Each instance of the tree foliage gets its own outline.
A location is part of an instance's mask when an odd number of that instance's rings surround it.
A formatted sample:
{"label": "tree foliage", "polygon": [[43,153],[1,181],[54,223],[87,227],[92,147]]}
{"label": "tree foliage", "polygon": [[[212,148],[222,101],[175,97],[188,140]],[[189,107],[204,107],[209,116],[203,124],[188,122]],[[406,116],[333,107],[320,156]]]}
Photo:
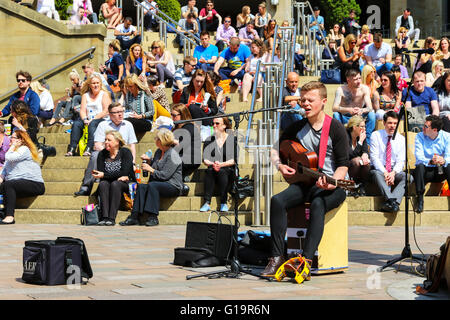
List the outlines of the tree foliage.
{"label": "tree foliage", "polygon": [[157,3],[160,10],[177,22],[178,22],[181,16],[181,7],[179,1],[175,0],[156,0]]}
{"label": "tree foliage", "polygon": [[361,9],[358,3],[356,3],[356,0],[320,0],[321,5],[322,9],[321,11],[321,15],[324,16],[326,26],[328,28],[332,27],[335,23],[341,23],[346,16],[347,18],[351,9],[355,10],[356,14],[355,20],[358,20],[361,13]]}
{"label": "tree foliage", "polygon": [[55,7],[58,12],[60,16],[61,20],[66,20],[70,19],[71,13],[72,15],[70,7],[72,6],[73,2],[73,0],[56,0],[55,3]]}

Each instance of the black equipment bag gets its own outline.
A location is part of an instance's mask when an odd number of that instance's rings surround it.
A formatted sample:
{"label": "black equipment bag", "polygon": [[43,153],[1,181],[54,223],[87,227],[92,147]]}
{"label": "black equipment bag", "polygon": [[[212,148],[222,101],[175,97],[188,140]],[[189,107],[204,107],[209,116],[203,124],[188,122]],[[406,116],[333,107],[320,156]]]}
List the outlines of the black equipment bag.
{"label": "black equipment bag", "polygon": [[[38,139],[38,143],[37,148],[42,150],[44,159],[45,158],[50,157],[55,157],[56,155],[56,148],[53,146],[47,145],[46,143],[46,139],[44,136],[40,136]],[[39,138],[40,140],[42,137],[43,143],[39,142]]]}
{"label": "black equipment bag", "polygon": [[90,264],[87,251],[85,246],[83,240],[69,237],[59,237],[55,240],[34,240],[26,241],[23,250],[23,271],[22,278],[25,282],[34,284],[47,285],[79,284],[83,283],[83,278],[87,279],[92,278],[93,274]]}
{"label": "black equipment bag", "polygon": [[221,261],[215,256],[213,254],[210,250],[203,248],[191,248],[185,247],[187,248],[174,248],[174,264],[177,265],[189,267],[208,267],[217,266],[221,265]]}
{"label": "black equipment bag", "polygon": [[254,181],[249,179],[249,178],[248,174],[244,177],[239,177],[237,181],[238,182],[233,182],[230,192],[229,192],[233,197],[233,199],[237,193],[237,199],[243,199],[247,197],[253,197],[254,195]]}

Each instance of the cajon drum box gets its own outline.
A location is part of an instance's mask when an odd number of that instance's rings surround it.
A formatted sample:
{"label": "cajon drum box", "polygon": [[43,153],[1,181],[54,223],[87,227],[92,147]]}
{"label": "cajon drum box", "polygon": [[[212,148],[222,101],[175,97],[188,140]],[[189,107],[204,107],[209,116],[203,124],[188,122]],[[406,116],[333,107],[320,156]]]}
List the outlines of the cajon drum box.
{"label": "cajon drum box", "polygon": [[[323,235],[317,251],[312,262],[312,274],[320,274],[342,272],[348,269],[348,208],[345,201],[337,208],[326,213],[325,218],[325,222]],[[305,204],[288,210],[287,247],[288,256],[295,256],[303,252],[304,242],[308,231],[309,215],[314,213],[309,213],[309,204]]]}

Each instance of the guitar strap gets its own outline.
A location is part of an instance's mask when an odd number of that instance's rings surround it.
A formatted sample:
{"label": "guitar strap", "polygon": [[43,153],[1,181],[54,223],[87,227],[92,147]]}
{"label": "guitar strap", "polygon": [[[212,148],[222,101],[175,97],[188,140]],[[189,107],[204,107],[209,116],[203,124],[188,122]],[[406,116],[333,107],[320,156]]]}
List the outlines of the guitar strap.
{"label": "guitar strap", "polygon": [[319,170],[322,170],[324,165],[326,154],[327,147],[328,143],[329,133],[332,119],[329,115],[325,115],[325,117],[322,129],[319,148],[319,156],[318,161],[319,159],[319,165],[318,163]]}

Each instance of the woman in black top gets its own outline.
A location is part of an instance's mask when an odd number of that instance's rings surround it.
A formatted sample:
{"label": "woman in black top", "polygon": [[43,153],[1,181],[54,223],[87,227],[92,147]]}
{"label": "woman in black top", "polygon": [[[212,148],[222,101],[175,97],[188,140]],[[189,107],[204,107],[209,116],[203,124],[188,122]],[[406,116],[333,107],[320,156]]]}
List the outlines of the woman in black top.
{"label": "woman in black top", "polygon": [[218,182],[219,192],[221,202],[220,207],[221,212],[228,212],[227,199],[227,193],[229,188],[229,184],[232,180],[235,162],[234,159],[234,136],[227,133],[227,129],[231,129],[231,121],[225,117],[223,118],[215,118],[213,122],[214,134],[204,142],[203,153],[203,162],[207,167],[204,182],[204,198],[205,202],[199,211],[206,212],[210,210],[211,200],[216,181]]}
{"label": "woman in black top", "polygon": [[99,152],[97,160],[97,170],[93,170],[93,177],[101,180],[98,187],[102,214],[102,220],[98,223],[101,225],[114,226],[117,214],[123,193],[129,190],[128,185],[129,181],[135,181],[135,176],[133,168],[133,159],[131,151],[127,148],[124,148],[125,142],[118,131],[107,131],[105,138],[105,149]]}
{"label": "woman in black top", "polygon": [[107,81],[109,85],[118,86],[120,82],[126,74],[125,63],[121,54],[120,53],[121,47],[120,49],[120,44],[119,40],[115,39],[108,46],[108,54],[110,59],[105,62],[105,65],[100,67],[100,71],[107,74]]}
{"label": "woman in black top", "polygon": [[[187,181],[190,174],[197,170],[201,162],[201,139],[200,132],[193,122],[186,122],[188,123],[177,124],[173,131],[176,141],[177,146],[175,148],[178,152],[182,161],[182,173],[183,181]],[[192,119],[189,109],[182,103],[173,105],[171,115],[173,121],[188,120]]]}
{"label": "woman in black top", "polygon": [[365,187],[370,171],[370,163],[368,147],[365,128],[365,122],[363,117],[356,115],[349,119],[349,121],[346,126],[349,140],[349,155],[350,165],[348,173],[350,177],[360,184],[359,192],[362,197],[366,194]]}

